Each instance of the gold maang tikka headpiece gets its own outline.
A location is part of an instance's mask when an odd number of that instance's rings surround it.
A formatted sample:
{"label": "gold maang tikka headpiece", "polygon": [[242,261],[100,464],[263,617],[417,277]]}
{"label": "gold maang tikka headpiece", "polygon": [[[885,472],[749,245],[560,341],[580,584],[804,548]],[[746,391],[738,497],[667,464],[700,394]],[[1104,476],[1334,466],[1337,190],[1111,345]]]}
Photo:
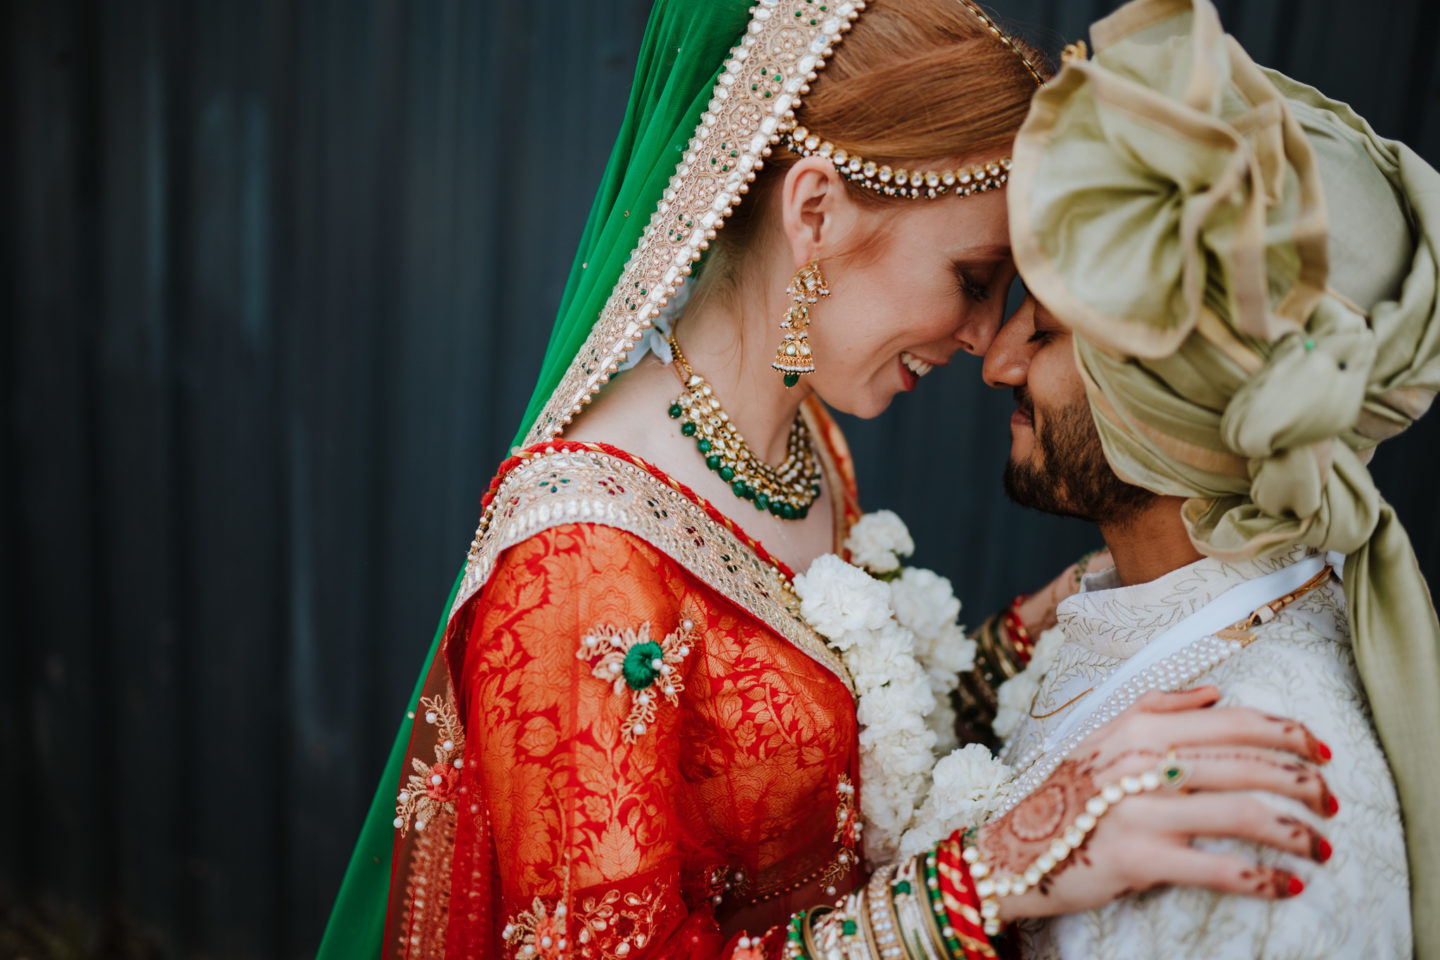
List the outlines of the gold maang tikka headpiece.
{"label": "gold maang tikka headpiece", "polygon": [[[877,163],[821,137],[791,119],[789,128],[781,128],[780,140],[793,152],[802,157],[818,156],[830,160],[844,179],[886,196],[910,199],[933,198],[948,194],[963,196],[998,188],[1007,183],[1012,160],[1007,156],[978,166],[939,170],[910,170]],[[1044,84],[1045,77],[1014,41],[973,0],[958,0],[1005,46],[1018,58],[1039,86]]]}

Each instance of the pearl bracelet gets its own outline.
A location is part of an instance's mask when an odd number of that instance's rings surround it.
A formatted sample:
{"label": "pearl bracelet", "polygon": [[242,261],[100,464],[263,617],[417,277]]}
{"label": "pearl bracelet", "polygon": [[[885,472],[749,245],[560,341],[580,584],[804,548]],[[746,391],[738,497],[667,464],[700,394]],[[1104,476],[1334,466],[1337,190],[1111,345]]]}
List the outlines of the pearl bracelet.
{"label": "pearl bracelet", "polygon": [[1127,796],[1150,792],[1165,786],[1178,787],[1188,775],[1185,768],[1173,761],[1173,752],[1164,765],[1135,776],[1127,776],[1104,787],[1086,803],[1085,808],[1051,845],[1020,873],[999,877],[992,877],[977,848],[966,845],[961,856],[968,865],[980,902],[980,911],[986,935],[995,936],[1000,930],[998,899],[1010,895],[1019,895],[1036,886],[1086,840],[1104,814]]}

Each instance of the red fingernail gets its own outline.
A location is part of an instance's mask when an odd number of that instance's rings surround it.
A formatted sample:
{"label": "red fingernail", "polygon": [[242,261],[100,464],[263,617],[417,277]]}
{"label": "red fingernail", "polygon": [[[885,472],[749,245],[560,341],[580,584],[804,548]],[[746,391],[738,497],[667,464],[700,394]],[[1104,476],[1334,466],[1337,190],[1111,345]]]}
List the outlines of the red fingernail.
{"label": "red fingernail", "polygon": [[1321,762],[1328,762],[1332,757],[1332,750],[1324,742],[1317,739],[1314,742],[1314,748],[1315,758]]}
{"label": "red fingernail", "polygon": [[1332,794],[1327,794],[1324,804],[1326,817],[1332,817],[1337,814],[1340,806],[1337,798]]}
{"label": "red fingernail", "polygon": [[1315,848],[1315,858],[1318,862],[1323,863],[1328,862],[1334,852],[1332,846],[1325,838],[1318,838]]}
{"label": "red fingernail", "polygon": [[1291,897],[1297,896],[1303,891],[1305,886],[1302,880],[1298,877],[1292,875],[1289,879],[1286,889],[1286,896]]}

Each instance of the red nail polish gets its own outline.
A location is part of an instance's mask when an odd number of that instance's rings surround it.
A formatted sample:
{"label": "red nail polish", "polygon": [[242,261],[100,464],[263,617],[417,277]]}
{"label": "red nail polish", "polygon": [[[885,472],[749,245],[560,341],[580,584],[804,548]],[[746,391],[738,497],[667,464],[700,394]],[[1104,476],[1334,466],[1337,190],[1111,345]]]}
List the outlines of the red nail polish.
{"label": "red nail polish", "polygon": [[1321,863],[1329,862],[1333,854],[1333,849],[1331,844],[1324,838],[1318,838],[1316,846],[1316,859]]}
{"label": "red nail polish", "polygon": [[1325,816],[1332,817],[1337,814],[1340,806],[1337,798],[1333,795],[1327,794],[1324,805],[1325,809]]}
{"label": "red nail polish", "polygon": [[1289,879],[1286,889],[1286,896],[1293,897],[1303,892],[1305,886],[1302,880],[1298,877],[1292,875]]}
{"label": "red nail polish", "polygon": [[1317,739],[1314,745],[1314,751],[1317,759],[1322,762],[1328,762],[1333,757],[1332,750],[1324,742]]}

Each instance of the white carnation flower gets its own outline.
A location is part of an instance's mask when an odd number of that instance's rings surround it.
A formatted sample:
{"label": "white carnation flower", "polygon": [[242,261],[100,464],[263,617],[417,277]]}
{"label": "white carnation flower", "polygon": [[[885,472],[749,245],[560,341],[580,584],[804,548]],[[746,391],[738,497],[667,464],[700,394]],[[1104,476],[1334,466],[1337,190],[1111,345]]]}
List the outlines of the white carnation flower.
{"label": "white carnation flower", "polygon": [[934,674],[944,674],[953,678],[950,689],[958,684],[958,675],[973,669],[977,645],[958,624],[951,623],[944,627],[923,656],[928,670]]}
{"label": "white carnation flower", "polygon": [[918,683],[888,684],[863,695],[857,704],[857,719],[862,727],[860,734],[862,746],[891,738],[902,733],[918,735],[926,732],[924,716],[935,704],[927,683],[922,675]]}
{"label": "white carnation flower", "polygon": [[1002,683],[997,690],[998,707],[992,726],[996,735],[1002,739],[1008,739],[1018,727],[1023,717],[1027,714],[1039,688],[1038,680],[1030,671],[1026,670]]}
{"label": "white carnation flower", "polygon": [[[926,726],[936,737],[934,748],[935,753],[942,756],[957,748],[959,744],[956,732],[957,716],[949,701],[948,696],[936,696],[937,704],[935,710],[926,717]],[[934,690],[934,681],[932,677],[932,693]]]}
{"label": "white carnation flower", "polygon": [[795,591],[802,601],[800,614],[818,633],[833,639],[851,631],[880,629],[891,617],[890,593],[887,584],[876,580],[832,553],[817,557],[806,573],[795,577]]}
{"label": "white carnation flower", "polygon": [[875,573],[891,573],[900,567],[899,557],[912,555],[915,547],[908,530],[896,514],[886,509],[862,516],[853,526],[844,546],[851,554],[853,563],[866,568]]}
{"label": "white carnation flower", "polygon": [[940,636],[946,627],[954,624],[961,607],[949,580],[927,569],[906,567],[899,578],[890,583],[896,619],[923,640],[926,650]]}
{"label": "white carnation flower", "polygon": [[903,684],[912,682],[921,669],[914,658],[915,638],[911,632],[890,620],[881,629],[865,632],[862,638],[844,651],[844,661],[862,697],[876,687],[893,681]]}
{"label": "white carnation flower", "polygon": [[1013,783],[1013,772],[981,745],[970,744],[949,754],[936,765],[928,796],[914,816],[912,825],[902,837],[899,849],[900,857],[909,856],[923,851],[958,829],[977,826],[985,822],[1008,797]]}
{"label": "white carnation flower", "polygon": [[934,768],[930,797],[934,801],[936,813],[947,832],[965,826],[974,826],[984,822],[1004,798],[1013,777],[1011,769],[999,760],[984,745],[972,743],[952,752],[938,762]]}

